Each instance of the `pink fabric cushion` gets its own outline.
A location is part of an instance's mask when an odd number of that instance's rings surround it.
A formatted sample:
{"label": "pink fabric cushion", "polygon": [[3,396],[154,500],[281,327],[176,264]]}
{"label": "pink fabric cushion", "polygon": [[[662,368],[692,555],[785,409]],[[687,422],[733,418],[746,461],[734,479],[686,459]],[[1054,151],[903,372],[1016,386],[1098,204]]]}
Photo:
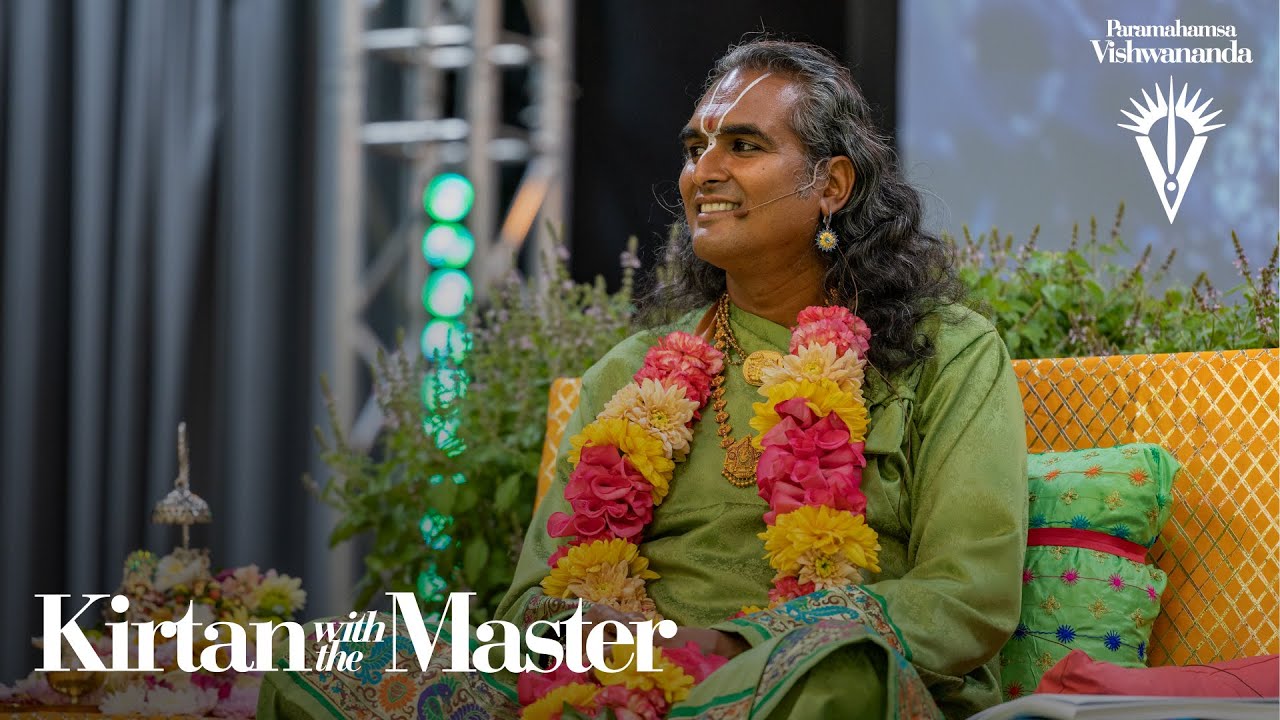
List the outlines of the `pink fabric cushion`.
{"label": "pink fabric cushion", "polygon": [[1092,659],[1082,651],[1073,650],[1045,674],[1036,688],[1037,693],[1202,697],[1280,697],[1280,655],[1253,657],[1201,665],[1178,667],[1170,666],[1143,668],[1127,668]]}

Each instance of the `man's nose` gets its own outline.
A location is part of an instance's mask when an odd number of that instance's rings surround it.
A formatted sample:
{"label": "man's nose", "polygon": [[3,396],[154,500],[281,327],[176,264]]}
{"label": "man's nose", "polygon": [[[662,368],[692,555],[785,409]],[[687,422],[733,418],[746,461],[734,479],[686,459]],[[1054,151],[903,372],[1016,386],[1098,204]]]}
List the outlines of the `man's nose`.
{"label": "man's nose", "polygon": [[727,172],[724,161],[724,154],[718,144],[711,144],[695,161],[693,176],[694,184],[703,185],[708,183],[721,182],[727,179]]}

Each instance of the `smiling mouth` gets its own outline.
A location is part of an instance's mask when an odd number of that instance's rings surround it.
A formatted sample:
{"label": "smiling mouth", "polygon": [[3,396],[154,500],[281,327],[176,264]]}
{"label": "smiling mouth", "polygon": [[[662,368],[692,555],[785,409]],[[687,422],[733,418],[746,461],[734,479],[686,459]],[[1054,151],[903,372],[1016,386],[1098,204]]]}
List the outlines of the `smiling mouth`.
{"label": "smiling mouth", "polygon": [[718,202],[716,203],[706,203],[698,205],[698,212],[702,214],[731,211],[740,207],[740,203]]}

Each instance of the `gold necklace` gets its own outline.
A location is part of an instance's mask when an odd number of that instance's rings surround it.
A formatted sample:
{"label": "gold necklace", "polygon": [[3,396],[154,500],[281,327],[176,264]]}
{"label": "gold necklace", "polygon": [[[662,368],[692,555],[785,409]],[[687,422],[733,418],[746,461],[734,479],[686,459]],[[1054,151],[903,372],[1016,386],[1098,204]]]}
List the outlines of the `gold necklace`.
{"label": "gold necklace", "polygon": [[[750,434],[736,440],[732,437],[732,428],[727,410],[727,402],[724,398],[728,366],[742,364],[748,357],[737,341],[729,322],[729,298],[727,292],[719,300],[715,314],[714,346],[723,353],[725,361],[720,373],[713,378],[711,398],[721,447],[726,451],[722,474],[735,487],[744,488],[754,484],[756,480],[756,470],[761,452],[751,442]],[[733,359],[730,350],[737,353],[738,359]]]}

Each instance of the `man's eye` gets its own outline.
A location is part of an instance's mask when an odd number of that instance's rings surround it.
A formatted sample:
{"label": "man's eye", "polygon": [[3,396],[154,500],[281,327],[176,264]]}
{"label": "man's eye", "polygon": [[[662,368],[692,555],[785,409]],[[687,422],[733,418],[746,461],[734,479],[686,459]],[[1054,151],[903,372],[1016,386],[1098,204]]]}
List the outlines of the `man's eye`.
{"label": "man's eye", "polygon": [[759,149],[759,147],[751,143],[744,140],[735,140],[733,147],[734,150],[740,152],[745,152]]}
{"label": "man's eye", "polygon": [[693,146],[687,146],[685,149],[686,156],[691,159],[696,159],[702,155],[705,151],[705,146],[695,145]]}

